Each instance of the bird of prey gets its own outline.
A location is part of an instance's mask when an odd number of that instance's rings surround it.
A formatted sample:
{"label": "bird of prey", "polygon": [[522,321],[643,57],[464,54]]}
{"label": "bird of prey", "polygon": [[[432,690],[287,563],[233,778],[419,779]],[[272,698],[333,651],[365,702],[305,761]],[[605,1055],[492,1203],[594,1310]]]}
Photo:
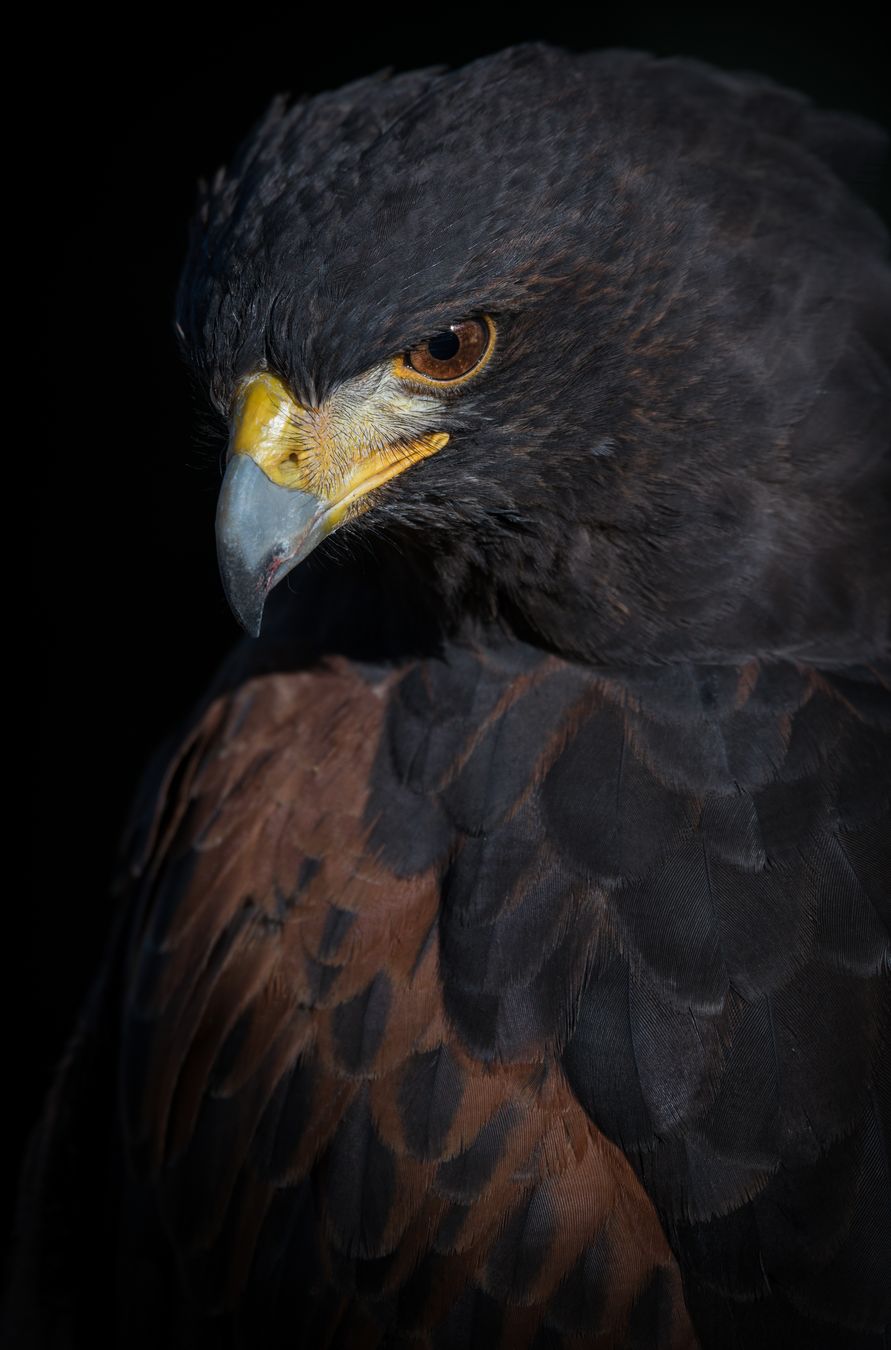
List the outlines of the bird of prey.
{"label": "bird of prey", "polygon": [[279,100],[204,194],[179,294],[178,331],[196,377],[230,432],[217,524],[222,579],[246,637],[144,794],[116,934],[47,1108],[24,1183],[13,1323],[24,1343],[66,1346],[504,1350],[876,1350],[889,1344],[889,713],[891,285],[883,226],[855,192],[882,151],[880,134],[856,118],[822,112],[767,80],[622,50],[577,56],[533,44],[461,68],[376,76],[292,105]]}

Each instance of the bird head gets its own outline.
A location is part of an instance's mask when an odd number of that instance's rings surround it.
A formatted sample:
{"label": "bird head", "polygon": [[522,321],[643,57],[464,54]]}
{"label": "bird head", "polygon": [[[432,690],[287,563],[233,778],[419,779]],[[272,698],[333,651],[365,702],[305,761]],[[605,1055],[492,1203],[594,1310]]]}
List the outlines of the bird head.
{"label": "bird head", "polygon": [[218,548],[224,582],[236,616],[256,634],[269,590],[329,535],[397,539],[453,617],[480,613],[573,657],[602,661],[829,652],[856,637],[864,653],[882,645],[887,633],[887,523],[877,503],[887,480],[889,279],[880,224],[850,193],[833,167],[874,152],[875,135],[856,120],[816,113],[801,97],[689,63],[615,51],[580,57],[536,45],[512,49],[452,73],[436,69],[372,78],[290,106],[280,99],[204,194],[179,292],[178,325],[188,355],[231,432],[218,514]]}

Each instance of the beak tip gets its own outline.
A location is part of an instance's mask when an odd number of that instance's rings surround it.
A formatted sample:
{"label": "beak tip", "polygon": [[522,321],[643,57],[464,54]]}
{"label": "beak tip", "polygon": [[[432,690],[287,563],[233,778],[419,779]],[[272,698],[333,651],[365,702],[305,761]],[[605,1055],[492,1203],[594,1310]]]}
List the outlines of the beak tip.
{"label": "beak tip", "polygon": [[[266,592],[256,585],[253,580],[221,566],[221,573],[225,595],[231,611],[236,620],[245,633],[252,638],[259,637],[261,630],[266,598]],[[239,585],[238,582],[247,583]]]}

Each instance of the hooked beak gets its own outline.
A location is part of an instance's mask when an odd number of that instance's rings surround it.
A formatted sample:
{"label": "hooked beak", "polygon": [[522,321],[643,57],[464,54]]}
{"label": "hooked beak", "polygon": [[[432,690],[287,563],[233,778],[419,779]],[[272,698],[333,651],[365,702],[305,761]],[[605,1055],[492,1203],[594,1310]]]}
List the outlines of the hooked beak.
{"label": "hooked beak", "polygon": [[217,552],[222,581],[229,604],[242,627],[252,636],[259,636],[265,603],[270,590],[314,549],[328,531],[323,524],[328,505],[317,496],[295,489],[286,489],[272,482],[255,461],[247,455],[237,454],[230,458],[219,497],[216,518]]}
{"label": "hooked beak", "polygon": [[450,439],[446,433],[387,436],[386,408],[348,395],[339,407],[334,399],[320,409],[306,409],[294,400],[280,378],[267,372],[257,372],[244,383],[236,408],[230,445],[230,456],[219,499],[216,520],[218,558],[225,592],[236,618],[250,635],[259,636],[265,602],[271,589],[344,521],[360,514],[370,506],[368,495],[394,476],[442,447]]}

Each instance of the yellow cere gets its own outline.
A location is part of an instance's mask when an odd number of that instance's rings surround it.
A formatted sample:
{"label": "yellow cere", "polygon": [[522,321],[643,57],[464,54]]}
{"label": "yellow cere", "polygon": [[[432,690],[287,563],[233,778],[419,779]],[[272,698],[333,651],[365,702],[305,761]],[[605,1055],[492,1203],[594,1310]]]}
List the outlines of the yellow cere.
{"label": "yellow cere", "polygon": [[299,458],[299,431],[293,413],[301,411],[279,378],[269,373],[259,373],[250,377],[243,385],[236,404],[230,448],[233,454],[245,454],[251,457],[271,480],[284,486],[298,486],[293,480],[296,462]]}
{"label": "yellow cere", "polygon": [[449,441],[449,434],[421,429],[430,419],[429,403],[416,408],[373,372],[338,391],[319,409],[306,408],[297,402],[277,375],[259,371],[244,381],[236,403],[230,447],[231,453],[249,455],[273,483],[313,494],[329,504],[338,522],[358,509],[361,497],[440,449]]}

